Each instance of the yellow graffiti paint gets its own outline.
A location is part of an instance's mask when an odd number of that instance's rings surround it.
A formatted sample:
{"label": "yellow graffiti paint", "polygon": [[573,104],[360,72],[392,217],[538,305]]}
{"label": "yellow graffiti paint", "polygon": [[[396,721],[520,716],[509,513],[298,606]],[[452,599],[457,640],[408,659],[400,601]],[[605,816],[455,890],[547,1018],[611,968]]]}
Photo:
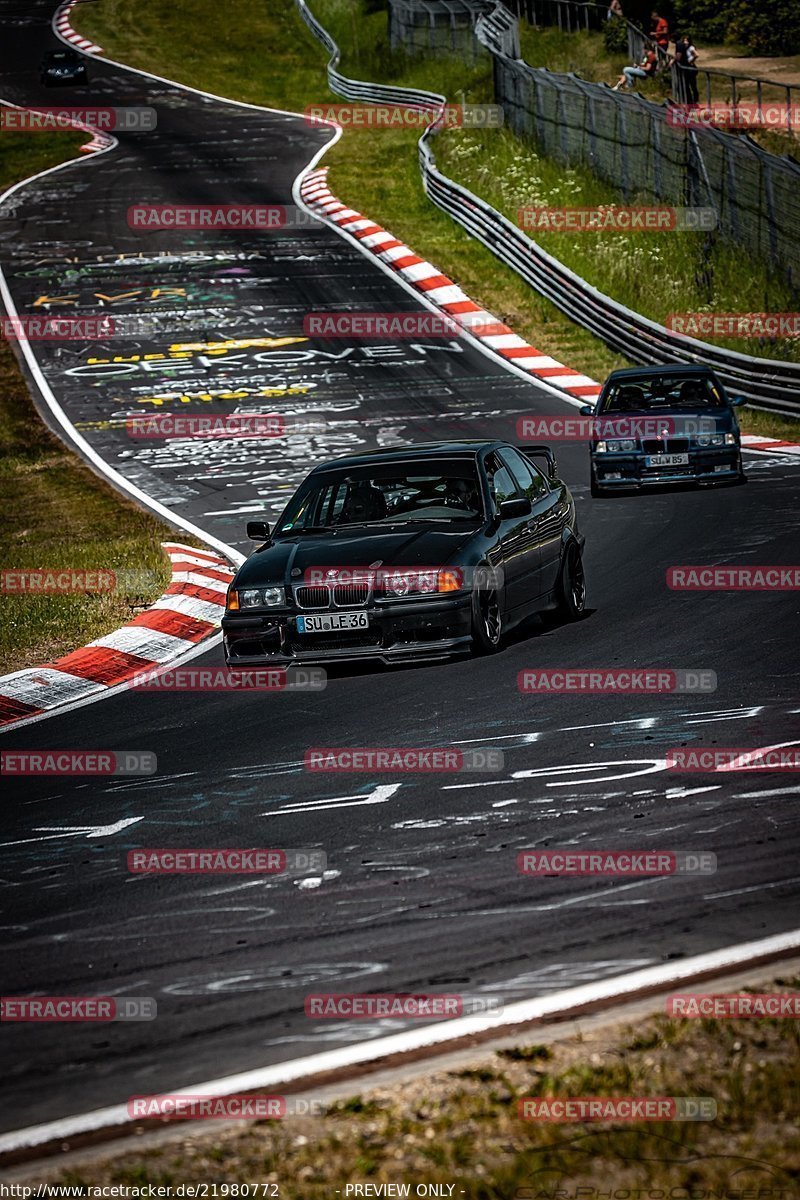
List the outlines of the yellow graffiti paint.
{"label": "yellow graffiti paint", "polygon": [[169,347],[170,353],[185,352],[224,353],[230,350],[253,348],[275,348],[308,341],[308,338],[292,336],[279,338],[261,337],[213,342],[183,343],[174,344]]}

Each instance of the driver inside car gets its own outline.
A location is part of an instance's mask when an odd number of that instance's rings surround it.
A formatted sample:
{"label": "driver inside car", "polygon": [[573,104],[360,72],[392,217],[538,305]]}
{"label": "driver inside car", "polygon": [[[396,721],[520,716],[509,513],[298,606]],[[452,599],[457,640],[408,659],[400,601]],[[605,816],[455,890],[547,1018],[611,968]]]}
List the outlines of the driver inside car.
{"label": "driver inside car", "polygon": [[387,512],[386,500],[382,491],[366,481],[348,483],[348,492],[337,524],[354,524],[379,520],[383,519]]}

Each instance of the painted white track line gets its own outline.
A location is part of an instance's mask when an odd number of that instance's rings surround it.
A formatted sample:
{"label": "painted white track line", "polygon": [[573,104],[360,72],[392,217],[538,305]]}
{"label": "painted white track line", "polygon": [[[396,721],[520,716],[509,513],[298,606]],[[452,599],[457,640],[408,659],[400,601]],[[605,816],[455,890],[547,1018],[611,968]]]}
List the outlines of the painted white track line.
{"label": "painted white track line", "polygon": [[[603,1002],[619,1002],[647,991],[657,991],[710,973],[723,974],[726,970],[800,950],[800,929],[608,979],[506,1006],[500,1019],[485,1015],[441,1022],[395,1035],[251,1071],[200,1082],[170,1094],[181,1096],[202,1095],[215,1097],[264,1090],[361,1063],[376,1062],[393,1055],[412,1052],[427,1046],[440,1045],[490,1030],[501,1034],[503,1027],[522,1025],[551,1017],[564,1015]],[[0,1155],[136,1123],[124,1103],[0,1135]]]}

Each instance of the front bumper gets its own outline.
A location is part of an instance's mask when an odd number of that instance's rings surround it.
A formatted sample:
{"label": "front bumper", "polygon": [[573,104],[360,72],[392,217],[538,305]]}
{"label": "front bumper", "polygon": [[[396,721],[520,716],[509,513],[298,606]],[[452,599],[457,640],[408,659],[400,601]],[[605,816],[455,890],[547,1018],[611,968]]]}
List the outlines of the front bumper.
{"label": "front bumper", "polygon": [[351,609],[321,610],[282,609],[227,613],[222,621],[223,638],[226,663],[230,668],[360,660],[393,662],[446,657],[468,650],[471,644],[471,595],[460,593],[452,596],[384,602],[367,607],[369,625],[367,629],[306,634],[297,632],[296,616],[355,611]]}
{"label": "front bumper", "polygon": [[689,449],[688,454],[689,464],[651,467],[645,465],[646,455],[642,452],[614,453],[591,453],[591,464],[596,483],[603,488],[639,488],[676,483],[718,482],[738,478],[741,467],[740,446],[725,446],[717,448]]}

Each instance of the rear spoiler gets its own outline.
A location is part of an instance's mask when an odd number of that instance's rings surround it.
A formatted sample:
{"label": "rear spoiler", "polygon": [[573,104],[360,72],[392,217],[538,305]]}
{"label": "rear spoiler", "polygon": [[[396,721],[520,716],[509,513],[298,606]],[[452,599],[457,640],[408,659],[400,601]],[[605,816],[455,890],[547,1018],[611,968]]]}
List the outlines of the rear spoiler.
{"label": "rear spoiler", "polygon": [[538,457],[542,457],[546,458],[548,466],[547,473],[549,478],[553,479],[557,478],[557,466],[555,454],[549,446],[541,444],[533,444],[535,445],[517,446],[517,450],[524,456],[532,458]]}

